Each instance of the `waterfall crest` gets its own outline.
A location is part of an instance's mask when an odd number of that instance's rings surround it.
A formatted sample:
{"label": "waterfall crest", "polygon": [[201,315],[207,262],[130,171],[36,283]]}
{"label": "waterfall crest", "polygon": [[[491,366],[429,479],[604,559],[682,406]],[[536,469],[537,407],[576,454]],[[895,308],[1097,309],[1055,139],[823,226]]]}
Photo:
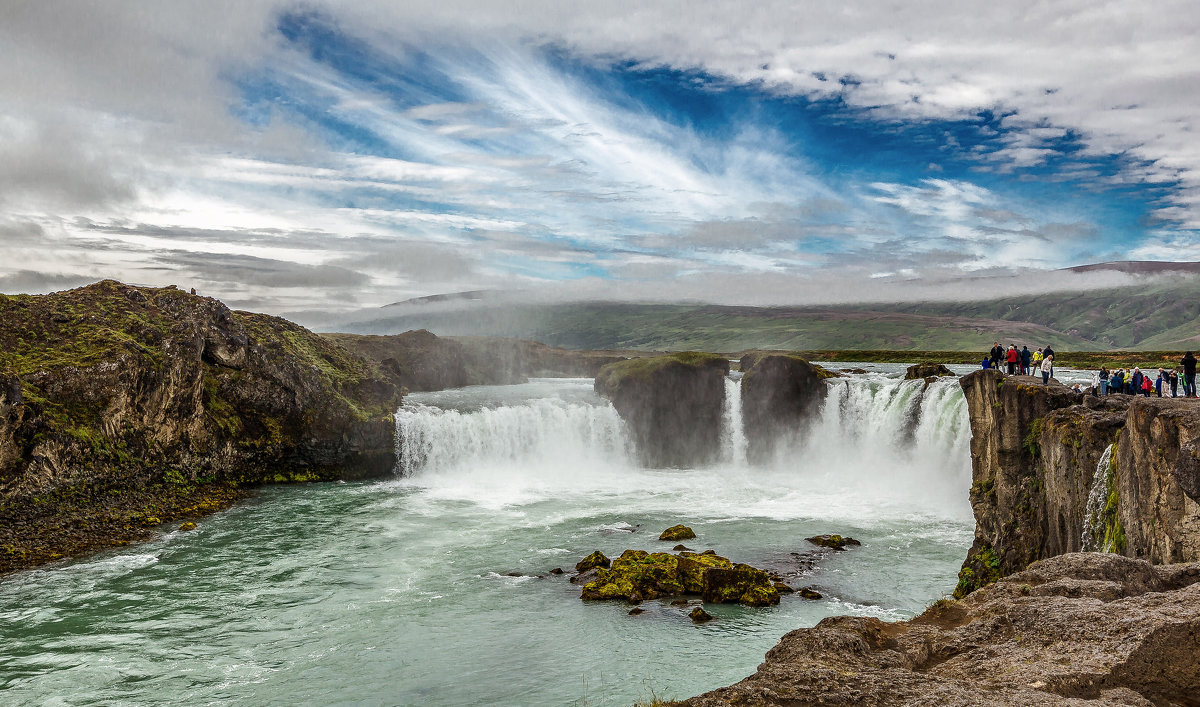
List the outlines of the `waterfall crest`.
{"label": "waterfall crest", "polygon": [[404,405],[395,414],[397,471],[404,477],[417,473],[438,473],[466,464],[514,464],[547,461],[565,465],[586,460],[627,465],[631,463],[630,446],[620,418],[611,404],[595,405],[542,397],[519,404],[490,407],[464,412],[422,404]]}

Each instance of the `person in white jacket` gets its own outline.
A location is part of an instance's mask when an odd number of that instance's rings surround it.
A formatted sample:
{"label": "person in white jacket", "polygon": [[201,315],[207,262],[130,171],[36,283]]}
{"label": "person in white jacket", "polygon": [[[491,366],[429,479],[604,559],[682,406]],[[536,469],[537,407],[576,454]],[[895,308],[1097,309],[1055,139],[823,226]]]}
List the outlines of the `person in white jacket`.
{"label": "person in white jacket", "polygon": [[1091,394],[1099,396],[1100,384],[1100,373],[1097,369],[1097,371],[1093,372],[1091,383]]}
{"label": "person in white jacket", "polygon": [[1041,364],[1041,369],[1043,380],[1043,384],[1047,385],[1053,369],[1053,356],[1051,355],[1044,358]]}

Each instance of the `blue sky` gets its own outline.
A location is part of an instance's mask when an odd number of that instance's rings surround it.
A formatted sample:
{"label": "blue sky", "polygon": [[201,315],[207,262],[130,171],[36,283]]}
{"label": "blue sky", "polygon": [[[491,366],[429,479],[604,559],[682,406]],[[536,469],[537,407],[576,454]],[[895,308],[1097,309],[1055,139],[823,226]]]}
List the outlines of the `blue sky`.
{"label": "blue sky", "polygon": [[1200,74],[1196,12],[1187,3],[1165,3],[1152,14],[1136,3],[1013,4],[1008,10],[966,11],[960,3],[915,3],[904,13],[789,3],[614,3],[568,11],[554,3],[527,3],[509,12],[471,2],[344,4],[257,2],[153,7],[117,2],[76,14],[19,3],[2,17],[19,60],[0,72],[0,155],[12,167],[0,176],[0,291],[45,291],[109,276],[143,284],[192,286],[241,306],[276,311],[351,309],[444,292],[491,289],[543,298],[700,299],[730,303],[793,304],[969,296],[1043,288],[1118,285],[1124,276],[1047,274],[1063,267],[1112,260],[1193,260],[1200,256],[1200,151],[1192,139]]}

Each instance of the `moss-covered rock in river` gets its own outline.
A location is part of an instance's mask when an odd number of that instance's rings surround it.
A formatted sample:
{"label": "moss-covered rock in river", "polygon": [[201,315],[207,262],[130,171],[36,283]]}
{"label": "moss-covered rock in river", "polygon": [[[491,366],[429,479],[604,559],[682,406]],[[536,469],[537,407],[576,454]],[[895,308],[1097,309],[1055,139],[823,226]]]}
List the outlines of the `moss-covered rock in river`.
{"label": "moss-covered rock in river", "polygon": [[691,539],[697,538],[694,532],[689,526],[678,524],[663,531],[659,537],[659,541],[671,541]]}
{"label": "moss-covered rock in river", "polygon": [[39,296],[0,296],[0,572],[147,536],[146,524],[123,520],[133,516],[157,518],[164,522],[203,514],[230,504],[247,485],[278,480],[319,480],[386,473],[394,466],[392,413],[400,400],[399,392],[374,365],[303,328],[279,318],[230,310],[219,301],[169,288],[141,288],[105,281],[80,289]]}
{"label": "moss-covered rock in river", "polygon": [[724,379],[729,370],[729,361],[719,355],[695,352],[684,352],[673,354],[634,359],[610,364],[601,368],[595,380],[595,390],[612,402],[631,432],[639,459],[645,465],[655,467],[689,467],[708,463],[716,459],[720,450],[720,433],[725,393]]}
{"label": "moss-covered rock in river", "polygon": [[706,602],[721,603],[740,603],[752,606],[763,606],[778,603],[780,595],[766,572],[743,564],[736,564],[716,554],[682,552],[677,555],[628,550],[607,569],[600,569],[595,580],[584,586],[580,595],[583,600],[625,599],[631,602],[684,594],[701,595]]}
{"label": "moss-covered rock in river", "polygon": [[575,570],[581,573],[596,568],[609,568],[611,565],[611,560],[600,551],[596,550],[575,565]]}
{"label": "moss-covered rock in river", "polygon": [[806,538],[807,541],[816,545],[829,548],[838,551],[842,551],[848,547],[860,546],[861,542],[855,539],[837,534],[824,534]]}

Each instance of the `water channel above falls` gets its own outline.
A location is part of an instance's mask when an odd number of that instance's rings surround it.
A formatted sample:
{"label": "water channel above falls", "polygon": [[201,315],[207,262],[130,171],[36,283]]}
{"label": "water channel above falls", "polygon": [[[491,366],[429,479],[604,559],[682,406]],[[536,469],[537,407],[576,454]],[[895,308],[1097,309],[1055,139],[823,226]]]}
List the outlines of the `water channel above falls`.
{"label": "water channel above falls", "polygon": [[[969,433],[964,400],[955,380],[902,382],[900,365],[873,364],[870,373],[832,381],[822,415],[805,438],[764,468],[744,464],[744,437],[726,430],[724,462],[705,469],[641,469],[634,464],[619,417],[591,391],[591,379],[536,380],[524,385],[474,388],[410,395],[396,417],[404,475],[378,482],[301,485],[263,489],[252,501],[202,521],[191,533],[170,532],[151,542],[0,580],[0,704],[200,704],[234,701],[250,704],[627,705],[650,696],[685,697],[736,681],[751,673],[784,632],[842,613],[906,619],[951,590],[971,539]],[[863,547],[821,557],[805,575],[788,577],[793,586],[815,586],[826,598],[815,602],[786,595],[778,607],[705,606],[718,620],[699,626],[665,602],[645,602],[643,614],[630,617],[625,603],[583,603],[568,577],[576,561],[597,548],[613,557],[625,549],[667,550],[656,535],[681,521],[700,536],[686,545],[757,565],[801,573],[795,555],[813,550],[804,537],[829,532],[852,535]],[[741,412],[731,405],[725,418],[736,424]],[[557,566],[568,575],[546,575]]]}

